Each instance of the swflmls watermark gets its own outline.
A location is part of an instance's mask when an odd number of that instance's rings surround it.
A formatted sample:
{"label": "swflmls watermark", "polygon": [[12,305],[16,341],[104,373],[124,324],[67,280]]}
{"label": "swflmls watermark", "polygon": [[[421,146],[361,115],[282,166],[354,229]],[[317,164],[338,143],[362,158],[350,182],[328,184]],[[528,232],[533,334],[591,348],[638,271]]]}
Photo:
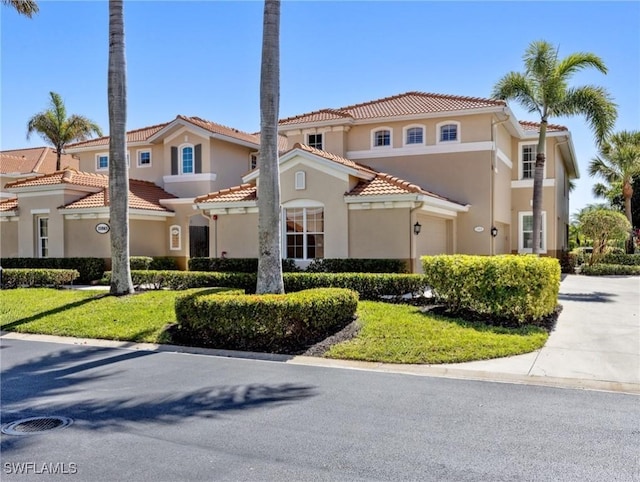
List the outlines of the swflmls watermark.
{"label": "swflmls watermark", "polygon": [[55,463],[19,462],[5,462],[3,465],[3,472],[8,475],[28,475],[32,474],[41,475],[74,475],[78,473],[77,463],[67,463],[59,462]]}

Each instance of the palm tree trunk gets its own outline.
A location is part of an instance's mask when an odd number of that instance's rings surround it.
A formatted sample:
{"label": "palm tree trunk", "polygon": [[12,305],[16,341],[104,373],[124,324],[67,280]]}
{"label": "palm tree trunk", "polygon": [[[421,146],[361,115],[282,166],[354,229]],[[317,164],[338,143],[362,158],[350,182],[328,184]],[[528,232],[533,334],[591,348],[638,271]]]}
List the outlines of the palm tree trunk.
{"label": "palm tree trunk", "polygon": [[129,263],[128,191],[129,193],[128,169],[126,158],[126,67],[125,56],[123,0],[109,0],[109,48],[108,93],[110,135],[109,162],[109,193],[112,272],[110,290],[111,295],[122,295],[129,294],[134,292]]}
{"label": "palm tree trunk", "polygon": [[263,24],[263,34],[260,91],[261,133],[258,203],[259,212],[258,229],[259,257],[256,292],[260,294],[269,293],[284,293],[281,256],[280,189],[278,158],[278,135],[277,131],[279,111],[279,44],[280,0],[265,0]]}
{"label": "palm tree trunk", "polygon": [[627,180],[622,187],[625,209],[625,214],[631,226],[628,239],[626,245],[625,251],[630,254],[633,254],[635,250],[634,243],[634,234],[633,223],[632,206],[633,188],[632,184]]}
{"label": "palm tree trunk", "polygon": [[546,159],[546,141],[547,119],[543,118],[540,125],[539,138],[537,148],[534,176],[532,207],[533,214],[532,253],[538,255],[540,252],[540,239],[542,223],[542,207],[543,189],[544,167]]}

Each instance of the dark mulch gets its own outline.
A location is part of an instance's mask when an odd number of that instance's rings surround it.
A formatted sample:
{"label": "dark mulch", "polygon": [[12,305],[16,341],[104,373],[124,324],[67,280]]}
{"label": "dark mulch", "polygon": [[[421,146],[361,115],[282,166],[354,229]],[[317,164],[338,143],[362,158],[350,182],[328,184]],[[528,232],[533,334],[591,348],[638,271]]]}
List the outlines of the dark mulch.
{"label": "dark mulch", "polygon": [[361,328],[361,327],[357,319],[350,323],[338,332],[313,345],[300,354],[307,356],[316,356],[321,357],[331,346],[351,339],[357,335]]}

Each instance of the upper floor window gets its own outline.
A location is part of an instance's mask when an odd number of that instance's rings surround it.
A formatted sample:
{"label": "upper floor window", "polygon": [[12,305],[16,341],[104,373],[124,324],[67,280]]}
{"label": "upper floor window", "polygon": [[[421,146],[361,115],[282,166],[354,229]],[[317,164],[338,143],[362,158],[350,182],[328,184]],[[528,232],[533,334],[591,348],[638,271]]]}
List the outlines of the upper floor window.
{"label": "upper floor window", "polygon": [[405,145],[420,145],[424,144],[424,127],[410,127],[405,129]]}
{"label": "upper floor window", "polygon": [[185,146],[180,149],[181,171],[184,174],[190,174],[194,172],[194,150],[193,146]]}
{"label": "upper floor window", "polygon": [[458,124],[450,123],[439,126],[439,142],[445,142],[458,141]]}
{"label": "upper floor window", "polygon": [[537,153],[537,145],[533,144],[529,144],[527,145],[522,145],[522,151],[521,174],[521,179],[533,179],[535,171],[535,164]]}
{"label": "upper floor window", "polygon": [[315,148],[321,150],[323,149],[323,134],[308,134],[307,140],[309,141],[307,143],[310,147]]}
{"label": "upper floor window", "polygon": [[373,132],[373,147],[386,147],[391,146],[391,129],[379,129]]}
{"label": "upper floor window", "polygon": [[140,167],[146,167],[151,165],[151,151],[149,150],[141,150],[137,151],[137,165]]}
{"label": "upper floor window", "polygon": [[249,156],[249,166],[250,170],[253,170],[257,168],[258,164],[258,154],[256,153],[251,153]]}
{"label": "upper floor window", "polygon": [[99,170],[103,170],[108,169],[109,165],[109,158],[108,154],[104,153],[100,154],[96,154],[96,169]]}

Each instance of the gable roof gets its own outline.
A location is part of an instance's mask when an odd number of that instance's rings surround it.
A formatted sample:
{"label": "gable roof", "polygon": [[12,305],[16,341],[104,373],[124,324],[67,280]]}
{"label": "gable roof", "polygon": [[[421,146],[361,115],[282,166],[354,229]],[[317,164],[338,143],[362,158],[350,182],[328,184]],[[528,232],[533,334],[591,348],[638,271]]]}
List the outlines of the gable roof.
{"label": "gable roof", "polygon": [[352,121],[445,112],[478,109],[490,107],[499,107],[506,106],[505,101],[483,98],[447,95],[412,91],[367,102],[333,109],[323,109],[283,119],[279,121],[279,126],[285,126],[326,121],[345,120]]}
{"label": "gable roof", "polygon": [[[179,125],[185,122],[205,130],[212,134],[224,136],[233,139],[254,144],[259,144],[259,139],[256,135],[241,131],[237,129],[194,116],[177,115],[174,120],[167,122],[137,129],[127,132],[127,142],[128,144],[149,142],[164,129],[170,129],[175,125]],[[68,145],[66,149],[87,148],[105,146],[109,146],[109,135]]]}
{"label": "gable roof", "polygon": [[67,169],[36,177],[32,177],[11,182],[6,184],[5,188],[33,187],[40,186],[67,184],[88,187],[103,187],[108,186],[108,176],[102,174],[82,172],[74,169]]}
{"label": "gable roof", "polygon": [[234,202],[253,201],[257,200],[257,190],[255,185],[251,184],[243,184],[241,185],[211,193],[195,198],[194,203],[215,202]]}
{"label": "gable roof", "polygon": [[0,201],[0,213],[10,213],[16,211],[16,210],[18,206],[17,198],[11,198],[11,199]]}
{"label": "gable roof", "polygon": [[[49,147],[37,147],[33,148],[26,148],[0,151],[0,173],[5,174],[14,173],[18,174],[37,173],[49,173],[55,171],[56,165],[57,155],[55,150]],[[68,154],[61,154],[61,167],[65,167],[78,168],[78,159]]]}
{"label": "gable roof", "polygon": [[[520,126],[522,127],[525,132],[535,131],[537,133],[540,128],[540,123],[528,121],[519,121]],[[551,132],[568,131],[568,128],[564,126],[555,124],[547,124],[547,132]]]}

